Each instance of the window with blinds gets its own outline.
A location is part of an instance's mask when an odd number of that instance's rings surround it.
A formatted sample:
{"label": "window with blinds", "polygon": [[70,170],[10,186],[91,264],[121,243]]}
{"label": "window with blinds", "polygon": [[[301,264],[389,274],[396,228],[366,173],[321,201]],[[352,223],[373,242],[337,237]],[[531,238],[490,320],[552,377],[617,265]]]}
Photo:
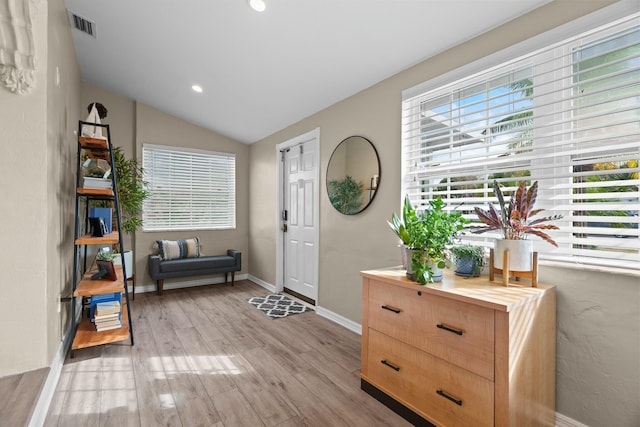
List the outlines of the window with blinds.
{"label": "window with blinds", "polygon": [[[640,270],[639,195],[640,121],[640,14],[589,32],[403,101],[403,190],[418,208],[426,205],[428,199],[442,197],[450,209],[461,210],[470,221],[480,224],[472,208],[498,202],[492,191],[492,182],[497,179],[508,196],[523,180],[540,182],[536,207],[545,209],[547,214],[563,214],[563,219],[554,223],[561,229],[550,233],[559,245],[558,249],[534,237],[534,247],[542,258]],[[468,233],[462,238],[467,242],[491,246],[494,238],[500,237],[497,232],[476,235]]]}
{"label": "window with blinds", "polygon": [[147,183],[150,195],[145,201],[143,207],[144,231],[212,229],[233,229],[236,225],[235,168],[235,154],[143,144],[143,162],[144,178]]}

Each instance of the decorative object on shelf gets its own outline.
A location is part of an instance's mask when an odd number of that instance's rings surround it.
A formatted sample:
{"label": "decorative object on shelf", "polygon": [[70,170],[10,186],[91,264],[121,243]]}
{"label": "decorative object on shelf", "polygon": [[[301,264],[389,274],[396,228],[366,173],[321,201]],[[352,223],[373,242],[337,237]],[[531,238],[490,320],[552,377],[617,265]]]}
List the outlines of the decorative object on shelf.
{"label": "decorative object on shelf", "polygon": [[112,261],[96,260],[96,264],[100,270],[98,272],[91,276],[91,280],[99,280],[97,279],[116,281],[117,277],[114,266]]}
{"label": "decorative object on shelf", "polygon": [[97,217],[102,218],[106,227],[106,231],[105,234],[108,234],[112,232],[112,224],[113,208],[91,207],[89,211],[89,217]]}
{"label": "decorative object on shelf", "polygon": [[360,213],[369,206],[376,194],[380,179],[380,163],[376,149],[369,140],[361,136],[351,136],[342,140],[334,150],[327,166],[326,183],[327,193],[332,206],[339,212],[346,215],[354,215]]}
{"label": "decorative object on shelf", "polygon": [[32,20],[41,0],[0,0],[0,34],[3,34],[0,58],[0,81],[9,91],[22,95],[28,94],[35,85],[35,67],[36,63],[34,38]]}
{"label": "decorative object on shelf", "polygon": [[99,250],[97,255],[96,256],[96,260],[107,261],[112,261],[114,260],[114,256],[113,252],[111,252],[110,248],[106,247]]}
{"label": "decorative object on shelf", "polygon": [[[486,226],[472,227],[474,233],[481,233],[492,230],[501,230],[504,239],[496,241],[494,254],[492,252],[491,277],[495,273],[503,273],[503,280],[507,283],[509,274],[516,277],[531,277],[536,282],[537,278],[532,272],[537,271],[537,263],[534,263],[534,255],[531,241],[525,240],[530,235],[535,235],[557,247],[557,243],[543,230],[558,230],[557,226],[544,223],[562,218],[562,215],[554,215],[533,219],[545,209],[534,209],[538,188],[538,181],[536,181],[527,189],[526,181],[521,182],[516,191],[512,193],[509,204],[506,205],[502,191],[498,182],[494,180],[494,193],[498,199],[500,212],[490,203],[488,211],[477,207],[475,211],[480,220]],[[510,262],[503,266],[505,258]],[[523,276],[517,273],[524,272]]]}
{"label": "decorative object on shelf", "polygon": [[[461,232],[468,221],[458,212],[448,212],[444,210],[445,204],[440,197],[428,201],[428,206],[420,215],[415,211],[407,194],[404,201],[401,219],[393,212],[391,221],[387,221],[392,230],[398,235],[404,245],[402,249],[405,253],[404,258],[406,262],[407,276],[411,279],[423,284],[442,280],[442,273],[447,257],[446,249]],[[406,253],[409,249],[411,253],[411,267]]]}
{"label": "decorative object on shelf", "polygon": [[112,182],[110,179],[100,178],[89,177],[85,176],[83,179],[83,188],[111,189],[112,187]]}
{"label": "decorative object on shelf", "polygon": [[[93,125],[92,124],[101,124],[101,118],[106,118],[107,111],[102,104],[96,103],[94,102],[88,106],[89,113],[85,121],[90,124],[86,124],[82,125],[81,135],[87,137],[97,139],[106,139],[106,136],[102,136],[102,127]],[[98,104],[102,107],[101,111],[104,117],[101,116],[98,109]]]}
{"label": "decorative object on shelf", "polygon": [[89,221],[91,230],[92,237],[102,237],[109,234],[107,227],[103,218],[101,217],[89,217]]}
{"label": "decorative object on shelf", "polygon": [[457,245],[451,248],[451,252],[453,256],[455,264],[455,269],[454,271],[456,275],[466,277],[475,277],[479,276],[485,263],[485,257],[484,259],[485,252],[483,247],[469,244]]}

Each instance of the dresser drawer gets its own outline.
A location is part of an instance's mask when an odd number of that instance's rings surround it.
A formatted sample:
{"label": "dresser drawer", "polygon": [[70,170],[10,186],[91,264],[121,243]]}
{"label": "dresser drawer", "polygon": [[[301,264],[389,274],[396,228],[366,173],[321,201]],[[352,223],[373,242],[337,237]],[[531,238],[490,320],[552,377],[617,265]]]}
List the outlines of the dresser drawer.
{"label": "dresser drawer", "polygon": [[398,340],[416,347],[451,363],[480,375],[490,380],[494,380],[494,311],[484,307],[426,293],[417,288],[413,290],[395,286],[391,286],[370,279],[369,286],[368,314],[368,326]]}
{"label": "dresser drawer", "polygon": [[372,384],[439,426],[494,426],[494,386],[493,382],[455,366],[415,348],[402,343],[375,330],[369,330],[368,378]]}

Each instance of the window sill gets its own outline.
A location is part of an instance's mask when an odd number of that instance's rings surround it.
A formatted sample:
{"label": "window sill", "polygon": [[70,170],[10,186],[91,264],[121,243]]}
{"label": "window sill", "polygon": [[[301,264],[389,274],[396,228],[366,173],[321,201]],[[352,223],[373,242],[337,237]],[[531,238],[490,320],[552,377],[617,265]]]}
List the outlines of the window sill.
{"label": "window sill", "polygon": [[610,274],[630,276],[631,277],[640,277],[640,271],[638,270],[621,269],[621,268],[601,266],[585,264],[564,262],[547,260],[539,260],[539,265],[546,266],[570,269],[575,269],[606,273]]}

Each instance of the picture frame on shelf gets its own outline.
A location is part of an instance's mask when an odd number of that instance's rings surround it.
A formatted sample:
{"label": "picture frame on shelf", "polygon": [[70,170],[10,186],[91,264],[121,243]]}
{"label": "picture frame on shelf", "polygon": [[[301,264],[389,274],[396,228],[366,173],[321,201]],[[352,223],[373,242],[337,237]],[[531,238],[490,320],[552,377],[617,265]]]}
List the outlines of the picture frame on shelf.
{"label": "picture frame on shelf", "polygon": [[96,260],[96,263],[99,269],[97,273],[92,276],[92,280],[102,279],[103,280],[109,280],[113,281],[117,280],[117,277],[114,265],[112,261]]}

